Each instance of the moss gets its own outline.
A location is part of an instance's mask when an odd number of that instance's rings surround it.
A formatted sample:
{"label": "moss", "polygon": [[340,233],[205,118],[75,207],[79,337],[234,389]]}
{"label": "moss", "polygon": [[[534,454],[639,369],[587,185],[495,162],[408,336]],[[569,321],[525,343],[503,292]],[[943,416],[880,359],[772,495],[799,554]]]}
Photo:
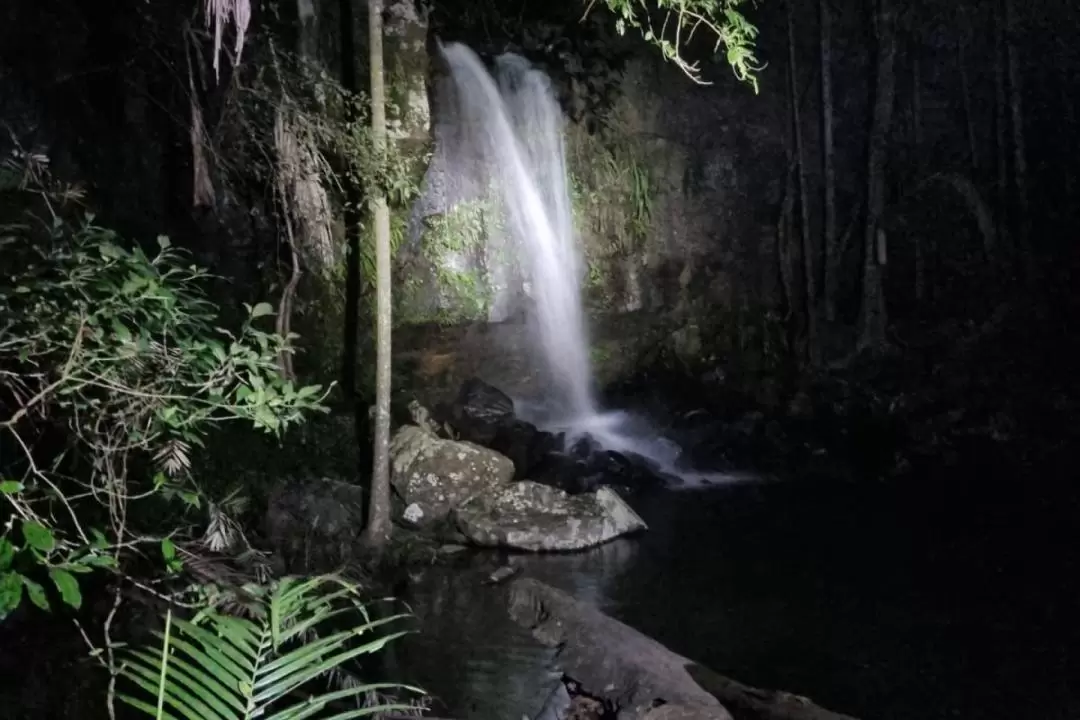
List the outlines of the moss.
{"label": "moss", "polygon": [[401,321],[407,323],[434,322],[447,325],[486,319],[492,303],[494,291],[485,276],[485,267],[492,258],[486,257],[489,233],[501,223],[492,203],[485,199],[460,203],[446,213],[425,219],[419,256],[413,259],[413,271],[406,278],[403,291],[399,296],[398,315]]}
{"label": "moss", "polygon": [[650,169],[649,150],[644,141],[624,127],[619,108],[615,107],[598,123],[599,129],[592,133],[583,123],[570,124],[567,135],[567,152],[570,175],[570,188],[576,228],[583,241],[589,272],[585,286],[589,304],[600,309],[611,309],[619,304],[616,291],[626,258],[642,256],[653,230],[653,207],[657,181]]}

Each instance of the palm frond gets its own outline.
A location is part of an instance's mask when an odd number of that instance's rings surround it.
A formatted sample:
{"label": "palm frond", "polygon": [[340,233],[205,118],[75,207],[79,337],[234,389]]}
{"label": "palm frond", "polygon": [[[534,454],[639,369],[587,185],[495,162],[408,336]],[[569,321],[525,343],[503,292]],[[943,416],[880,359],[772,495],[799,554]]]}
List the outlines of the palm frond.
{"label": "palm frond", "polygon": [[[160,648],[129,650],[120,673],[131,688],[130,694],[116,694],[123,702],[156,718],[179,720],[227,720],[257,718],[284,720],[331,717],[343,720],[413,708],[407,702],[385,701],[376,705],[354,702],[386,690],[422,693],[420,689],[389,683],[352,683],[340,689],[313,693],[308,683],[347,665],[360,656],[375,653],[409,631],[385,632],[385,627],[409,617],[406,613],[375,619],[366,610],[354,585],[332,575],[312,578],[285,578],[272,583],[255,599],[259,610],[247,617],[230,616],[215,609],[204,610],[189,621],[167,616],[165,630],[154,634],[162,640]],[[353,699],[352,708],[339,703]]]}

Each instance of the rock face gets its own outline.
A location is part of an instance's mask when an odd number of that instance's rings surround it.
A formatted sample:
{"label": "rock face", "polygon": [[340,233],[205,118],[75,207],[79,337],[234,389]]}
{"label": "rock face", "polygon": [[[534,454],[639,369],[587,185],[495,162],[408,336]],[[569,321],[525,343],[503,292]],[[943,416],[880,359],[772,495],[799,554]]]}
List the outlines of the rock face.
{"label": "rock face", "polygon": [[275,486],[271,493],[265,518],[265,531],[275,552],[283,559],[290,570],[330,571],[348,559],[366,521],[363,515],[363,487],[328,478],[306,481],[284,481]]}
{"label": "rock face", "polygon": [[701,720],[733,720],[718,699],[702,688],[686,671],[691,661],[674,653],[659,643],[561,591],[529,578],[522,578],[511,582],[509,593],[509,611],[512,618],[531,632],[542,644],[562,647],[557,660],[560,670],[573,678],[591,693],[615,704],[619,709],[619,720],[643,720],[660,700],[697,714],[681,716]]}
{"label": "rock face", "polygon": [[475,497],[454,512],[458,529],[472,542],[480,546],[510,548],[531,551],[565,551],[580,550],[602,544],[623,535],[646,529],[644,521],[611,488],[601,488],[594,493],[571,496],[555,488],[528,481],[521,481],[498,488],[493,495]]}
{"label": "rock face", "polygon": [[617,720],[732,720],[732,711],[739,720],[856,720],[851,717],[822,708],[807,698],[784,692],[754,688],[717,674],[673,652],[656,641],[559,590],[530,578],[519,578],[509,585],[509,613],[515,621],[532,632],[533,636],[543,644],[559,648],[557,659],[558,669],[579,684],[582,690],[615,707]]}
{"label": "rock face", "polygon": [[392,440],[390,449],[393,487],[409,509],[409,522],[423,526],[446,518],[452,510],[478,497],[489,497],[511,480],[514,474],[513,464],[505,457],[493,451],[471,443],[440,439],[416,426],[405,426],[399,430]]}

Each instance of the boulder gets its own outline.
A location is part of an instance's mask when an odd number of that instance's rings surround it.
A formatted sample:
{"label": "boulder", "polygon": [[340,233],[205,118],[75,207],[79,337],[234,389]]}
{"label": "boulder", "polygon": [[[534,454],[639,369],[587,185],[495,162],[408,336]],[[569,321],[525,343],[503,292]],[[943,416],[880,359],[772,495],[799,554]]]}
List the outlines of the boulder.
{"label": "boulder", "polygon": [[602,486],[616,487],[625,492],[636,492],[663,486],[670,481],[655,464],[635,453],[621,453],[614,451],[598,450],[582,457],[580,444],[578,454],[553,450],[547,452],[533,468],[529,477],[533,481],[560,489],[572,495],[593,492]]}
{"label": "boulder", "polygon": [[514,404],[511,398],[499,389],[477,378],[471,378],[463,384],[450,410],[451,422],[463,440],[489,445],[494,438],[499,426],[511,423],[515,418]]}
{"label": "boulder", "polygon": [[364,487],[329,478],[305,480],[287,480],[279,482],[271,491],[264,523],[265,532],[274,551],[286,563],[288,571],[315,571],[330,570],[351,558],[359,535],[366,521],[364,514]]}
{"label": "boulder", "polygon": [[512,460],[516,470],[515,479],[535,479],[534,475],[539,467],[543,464],[548,453],[558,450],[561,445],[557,436],[552,433],[539,430],[535,425],[518,419],[512,419],[498,425],[488,446]]}
{"label": "boulder", "polygon": [[441,439],[416,426],[404,426],[394,436],[390,448],[393,487],[407,508],[411,525],[426,526],[446,518],[452,510],[476,498],[490,496],[513,479],[514,467],[509,459],[491,450],[472,443]]}
{"label": "boulder", "polygon": [[487,547],[502,547],[531,551],[568,551],[579,550],[602,544],[623,535],[647,528],[646,524],[620,496],[609,488],[601,488],[594,493],[571,496],[561,490],[529,481],[522,481],[498,488],[493,494],[476,497],[456,510],[454,514],[458,530],[475,544]]}

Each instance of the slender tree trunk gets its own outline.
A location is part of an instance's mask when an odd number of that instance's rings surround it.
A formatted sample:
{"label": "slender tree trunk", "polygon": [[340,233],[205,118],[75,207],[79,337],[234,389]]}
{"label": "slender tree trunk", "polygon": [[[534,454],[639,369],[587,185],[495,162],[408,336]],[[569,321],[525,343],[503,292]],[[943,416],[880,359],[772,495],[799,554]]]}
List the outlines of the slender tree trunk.
{"label": "slender tree trunk", "polygon": [[1004,0],[1005,39],[1008,73],[1009,101],[1012,137],[1014,188],[1016,195],[1016,203],[1017,213],[1014,245],[1029,279],[1033,270],[1030,232],[1029,199],[1027,191],[1027,165],[1025,140],[1023,127],[1022,84],[1019,67],[1019,50],[1017,46],[1017,24],[1013,0]]}
{"label": "slender tree trunk", "polygon": [[[923,111],[922,100],[920,46],[917,39],[913,39],[911,51],[912,55],[912,143],[916,182],[923,174],[923,154],[924,142],[922,118]],[[914,280],[914,293],[917,304],[925,301],[926,289],[926,260],[923,233],[916,233],[913,238],[915,259]]]}
{"label": "slender tree trunk", "polygon": [[896,11],[892,0],[879,0],[874,21],[878,47],[876,67],[877,78],[868,156],[866,225],[864,239],[864,257],[861,323],[859,350],[881,348],[886,342],[887,320],[883,276],[887,259],[886,246],[887,239],[881,223],[886,202],[886,164],[895,93]]}
{"label": "slender tree trunk", "polygon": [[824,287],[826,318],[829,324],[835,322],[837,317],[838,278],[841,256],[836,227],[836,193],[834,151],[834,113],[831,63],[832,47],[832,18],[828,0],[819,0],[820,41],[822,162],[824,190],[823,205]]}
{"label": "slender tree trunk", "polygon": [[796,191],[796,165],[793,158],[789,158],[789,166],[786,173],[784,194],[781,205],[777,228],[777,254],[781,281],[786,307],[785,332],[789,349],[794,352],[800,332],[799,323],[799,314],[795,311],[800,295],[797,288],[796,275],[797,262],[795,258],[796,252],[792,249],[797,246],[792,240],[794,225],[794,211]]}
{"label": "slender tree trunk", "polygon": [[1064,163],[1063,164],[1064,176],[1063,180],[1066,202],[1071,204],[1074,199],[1075,179],[1076,145],[1074,135],[1076,120],[1075,104],[1071,87],[1071,74],[1063,63],[1059,75],[1059,81],[1064,117],[1064,122],[1059,126],[1065,130],[1062,138]]}
{"label": "slender tree trunk", "polygon": [[1008,220],[1008,158],[1006,69],[1004,35],[1005,31],[1005,23],[1002,10],[1002,1],[996,3],[994,18],[995,80],[995,151],[996,157],[998,222],[1000,227],[1006,227]]}
{"label": "slender tree trunk", "polygon": [[[345,404],[352,409],[357,450],[358,467],[364,475],[371,466],[371,437],[370,418],[357,381],[359,319],[361,287],[361,209],[363,198],[358,178],[347,172],[344,180],[345,204],[343,215],[346,246],[345,271],[345,303],[343,323],[341,381]],[[339,0],[341,43],[341,73],[342,87],[351,97],[355,97],[359,90],[356,74],[355,17],[352,0]],[[357,121],[356,107],[350,102],[345,109],[349,123]]]}
{"label": "slender tree trunk", "polygon": [[[384,548],[391,534],[389,449],[390,431],[391,360],[391,242],[390,216],[385,189],[373,182],[372,187],[376,265],[376,392],[372,482],[368,519],[365,536],[368,546],[376,550]],[[382,0],[369,0],[369,29],[371,116],[373,146],[377,157],[384,157],[387,147],[386,101],[384,81]]]}
{"label": "slender tree trunk", "polygon": [[807,340],[807,358],[812,367],[820,364],[817,312],[816,254],[813,245],[810,220],[810,206],[808,200],[808,183],[798,90],[798,70],[792,2],[789,0],[787,7],[789,66],[789,86],[791,101],[791,118],[795,152],[798,171],[800,219],[800,233],[802,244]]}
{"label": "slender tree trunk", "polygon": [[[291,325],[293,301],[299,282],[302,273],[299,258],[299,251],[294,233],[292,229],[292,222],[284,192],[281,192],[284,220],[291,263],[291,270],[290,277],[283,289],[277,312],[275,331],[279,336],[287,338],[291,332]],[[295,372],[291,353],[284,350],[279,354],[279,366],[283,377],[295,383],[297,379]]]}
{"label": "slender tree trunk", "polygon": [[970,83],[966,58],[966,40],[962,37],[958,43],[958,61],[962,95],[973,178],[978,178],[981,165],[979,155],[976,125],[972,103]]}

